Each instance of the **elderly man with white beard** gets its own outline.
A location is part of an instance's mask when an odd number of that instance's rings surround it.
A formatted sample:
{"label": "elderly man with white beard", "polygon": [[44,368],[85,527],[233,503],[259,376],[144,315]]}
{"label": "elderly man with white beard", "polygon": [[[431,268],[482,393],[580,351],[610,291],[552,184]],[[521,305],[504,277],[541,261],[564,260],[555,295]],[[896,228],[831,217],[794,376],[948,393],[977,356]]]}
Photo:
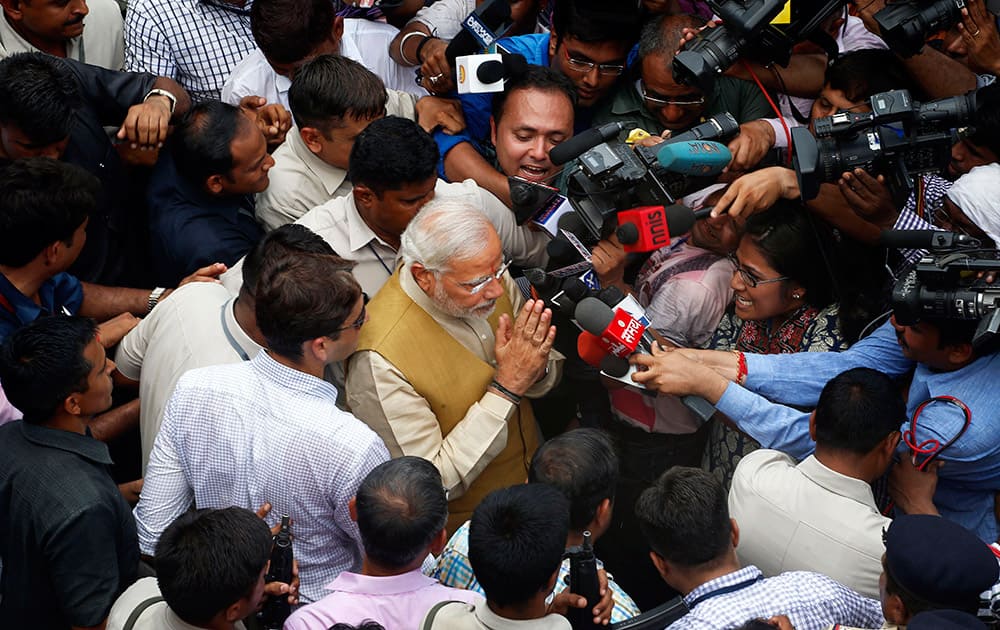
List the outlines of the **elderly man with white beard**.
{"label": "elderly man with white beard", "polygon": [[449,495],[449,533],[469,518],[473,509],[489,491],[523,482],[538,442],[538,429],[528,398],[544,395],[559,381],[563,357],[551,348],[555,335],[550,312],[541,301],[524,301],[506,270],[509,264],[494,227],[480,210],[459,201],[429,202],[411,221],[401,237],[402,264],[369,304],[370,320],[362,330],[357,351],[349,360],[346,380],[347,399],[354,413],[382,437],[392,456],[411,455],[427,458],[437,466]]}

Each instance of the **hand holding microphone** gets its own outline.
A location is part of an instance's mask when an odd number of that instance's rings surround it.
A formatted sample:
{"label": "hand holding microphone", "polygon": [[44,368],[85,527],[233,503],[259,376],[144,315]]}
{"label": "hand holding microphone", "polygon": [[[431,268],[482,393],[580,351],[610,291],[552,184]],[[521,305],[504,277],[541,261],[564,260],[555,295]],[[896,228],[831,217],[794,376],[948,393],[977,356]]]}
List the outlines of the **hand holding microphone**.
{"label": "hand holding microphone", "polygon": [[500,387],[491,386],[491,391],[508,399],[516,404],[528,389],[539,380],[544,374],[555,337],[556,329],[551,323],[552,313],[550,309],[544,308],[544,302],[540,300],[528,300],[513,322],[507,314],[502,315],[496,332],[495,353],[497,365],[494,383]]}

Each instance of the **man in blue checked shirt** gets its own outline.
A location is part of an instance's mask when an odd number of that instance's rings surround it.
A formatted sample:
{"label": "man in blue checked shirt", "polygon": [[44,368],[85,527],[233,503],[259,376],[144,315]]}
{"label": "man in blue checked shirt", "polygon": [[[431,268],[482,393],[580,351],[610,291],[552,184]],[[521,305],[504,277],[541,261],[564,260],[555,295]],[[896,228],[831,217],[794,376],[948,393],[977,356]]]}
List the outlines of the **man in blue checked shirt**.
{"label": "man in blue checked shirt", "polygon": [[669,630],[727,630],[741,627],[746,620],[785,614],[797,630],[822,630],[835,623],[870,628],[882,626],[883,620],[880,602],[862,596],[822,574],[801,571],[789,572],[765,579],[759,569],[752,565],[741,567],[735,550],[740,538],[737,522],[729,517],[726,491],[712,474],[697,468],[675,467],[667,472],[640,496],[635,509],[643,533],[652,550],[650,556],[665,582],[682,594],[690,612],[669,626]]}
{"label": "man in blue checked shirt", "polygon": [[[926,318],[909,325],[900,325],[894,318],[843,353],[799,353],[769,356],[713,351],[654,352],[655,356],[635,357],[635,363],[651,367],[634,378],[661,393],[702,395],[765,447],[780,450],[802,460],[814,450],[808,434],[809,413],[771,401],[807,408],[814,407],[824,385],[833,377],[854,367],[869,367],[894,377],[913,372],[907,400],[907,415],[911,420],[900,428],[913,431],[900,447],[904,461],[892,470],[904,492],[894,492],[897,511],[920,513],[935,511],[977,533],[986,542],[995,542],[999,534],[993,499],[1000,488],[1000,442],[995,438],[1000,424],[1000,410],[996,403],[996,384],[1000,379],[1000,354],[979,355],[970,344],[978,322],[974,320],[934,320]],[[905,490],[931,481],[910,464],[911,447],[936,439],[939,447],[954,439],[954,443],[940,451],[939,458],[943,462],[932,505],[908,504],[912,493]],[[930,398],[954,396],[968,409],[968,421],[962,406],[943,401],[928,403],[914,420],[917,409]],[[920,464],[931,453],[923,453],[915,463]]]}
{"label": "man in blue checked shirt", "polygon": [[[606,434],[598,429],[583,428],[564,433],[544,443],[536,452],[529,470],[528,482],[553,485],[570,499],[570,527],[566,547],[576,546],[582,544],[584,531],[590,531],[592,541],[596,541],[607,529],[611,522],[614,494],[618,473],[618,459]],[[474,573],[469,560],[469,521],[457,530],[439,556],[437,565],[431,575],[448,586],[472,590],[485,595]],[[600,619],[607,619],[608,599],[614,601],[610,613],[610,623],[619,623],[640,614],[639,608],[611,577],[607,577],[606,594],[594,612]],[[570,565],[569,559],[563,559],[554,593],[558,593],[566,588]]]}

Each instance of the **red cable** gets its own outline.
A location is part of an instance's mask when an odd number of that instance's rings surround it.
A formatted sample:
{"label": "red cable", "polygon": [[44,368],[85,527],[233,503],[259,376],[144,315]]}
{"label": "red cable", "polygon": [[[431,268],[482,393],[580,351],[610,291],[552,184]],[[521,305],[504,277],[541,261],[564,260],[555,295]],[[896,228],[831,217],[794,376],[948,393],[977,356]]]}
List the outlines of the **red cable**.
{"label": "red cable", "polygon": [[772,109],[776,114],[781,124],[786,136],[788,149],[787,154],[787,164],[791,166],[792,152],[792,143],[789,129],[782,114],[759,79],[750,66],[745,60],[741,60],[745,68],[752,78],[768,102]]}

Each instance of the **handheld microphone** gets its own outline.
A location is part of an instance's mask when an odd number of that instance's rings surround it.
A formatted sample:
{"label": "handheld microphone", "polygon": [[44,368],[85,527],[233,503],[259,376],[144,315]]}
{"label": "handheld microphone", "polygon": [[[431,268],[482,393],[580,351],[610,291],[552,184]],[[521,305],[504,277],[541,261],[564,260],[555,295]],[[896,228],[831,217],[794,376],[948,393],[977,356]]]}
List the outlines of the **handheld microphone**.
{"label": "handheld microphone", "polygon": [[610,354],[605,354],[599,364],[601,371],[615,378],[623,378],[630,372],[630,364],[627,359]]}
{"label": "handheld microphone", "polygon": [[579,295],[578,291],[571,281],[581,282],[574,278],[562,279],[547,273],[543,269],[537,268],[524,269],[524,276],[532,286],[532,293],[536,299],[541,299],[548,305],[558,310],[571,313],[575,312],[576,301],[586,296],[586,289],[584,285],[584,293],[575,299],[570,295],[571,291],[566,289],[571,286],[573,295]]}
{"label": "handheld microphone", "polygon": [[626,252],[650,252],[670,244],[671,234],[677,235],[687,233],[694,224],[695,214],[687,207],[676,204],[671,206],[643,206],[617,213],[619,225],[616,233]]}
{"label": "handheld microphone", "polygon": [[590,366],[600,368],[603,359],[609,355],[602,344],[600,338],[586,331],[582,331],[577,339],[577,352],[579,357]]}
{"label": "handheld microphone", "polygon": [[574,159],[593,148],[602,143],[614,139],[621,131],[633,128],[634,124],[622,121],[616,121],[586,130],[557,145],[550,150],[549,159],[555,165],[561,165]]}
{"label": "handheld microphone", "polygon": [[672,172],[690,176],[707,176],[719,174],[732,160],[732,154],[726,146],[717,142],[709,141],[686,141],[668,144],[659,149],[656,154],[660,166]]}
{"label": "handheld microphone", "polygon": [[889,248],[916,249],[949,249],[959,247],[979,247],[981,243],[978,239],[967,235],[950,232],[927,229],[928,230],[883,230],[879,238],[879,244]]}
{"label": "handheld microphone", "polygon": [[597,298],[587,297],[580,301],[574,314],[577,321],[584,330],[598,337],[607,352],[620,357],[626,358],[638,350],[650,354],[653,341],[652,337],[646,332],[646,325],[622,308],[613,310]]}
{"label": "handheld microphone", "polygon": [[526,70],[528,65],[524,57],[519,54],[505,54],[494,53],[459,56],[455,61],[457,74],[456,81],[458,94],[502,92],[504,88],[504,80],[510,78],[522,75]]}
{"label": "handheld microphone", "polygon": [[511,13],[509,0],[487,0],[481,4],[462,21],[462,28],[448,45],[445,51],[445,55],[450,65],[454,65],[459,56],[476,54],[488,48],[508,30],[512,25]]}
{"label": "handheld microphone", "polygon": [[694,140],[728,140],[739,133],[739,124],[731,113],[725,112],[711,117],[705,122],[692,128],[686,132],[667,138],[663,144],[670,144]]}

